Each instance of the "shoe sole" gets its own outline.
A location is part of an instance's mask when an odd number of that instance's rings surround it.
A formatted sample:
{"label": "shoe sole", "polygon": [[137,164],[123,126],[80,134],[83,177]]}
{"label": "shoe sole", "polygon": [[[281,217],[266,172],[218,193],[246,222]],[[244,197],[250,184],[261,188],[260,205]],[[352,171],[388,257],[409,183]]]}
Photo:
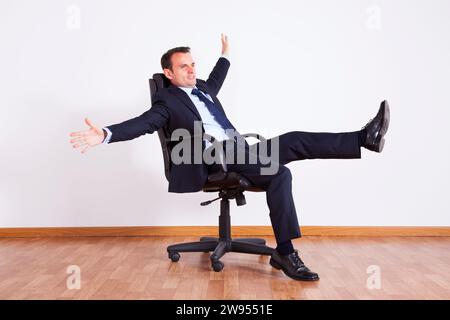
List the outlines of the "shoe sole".
{"label": "shoe sole", "polygon": [[275,261],[271,258],[269,262],[271,266],[278,270],[282,270],[285,275],[295,280],[302,281],[316,281],[320,279],[319,277],[315,278],[316,279],[297,278],[294,276],[292,276],[285,272],[285,271],[281,266],[280,264]]}
{"label": "shoe sole", "polygon": [[382,103],[383,111],[383,123],[382,127],[379,132],[379,134],[376,139],[376,144],[378,145],[378,149],[374,151],[378,152],[382,152],[385,142],[384,136],[386,133],[389,127],[390,117],[390,110],[388,102],[385,99]]}
{"label": "shoe sole", "polygon": [[385,135],[389,127],[390,119],[390,110],[388,102],[385,99],[384,102],[384,120],[382,128],[380,130],[381,135]]}

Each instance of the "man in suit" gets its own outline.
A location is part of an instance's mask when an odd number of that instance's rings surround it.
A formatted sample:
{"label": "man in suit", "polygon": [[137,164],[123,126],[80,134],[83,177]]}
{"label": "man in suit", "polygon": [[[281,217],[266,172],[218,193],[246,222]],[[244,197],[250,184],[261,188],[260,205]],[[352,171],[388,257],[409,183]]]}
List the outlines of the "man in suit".
{"label": "man in suit", "polygon": [[[361,159],[361,147],[380,153],[384,145],[384,139],[389,123],[389,104],[383,100],[376,116],[372,119],[360,130],[352,132],[336,133],[289,132],[267,141],[268,154],[278,151],[277,158],[278,170],[272,174],[262,174],[262,168],[268,166],[260,161],[254,163],[233,161],[227,165],[230,171],[235,171],[249,180],[253,185],[266,191],[270,217],[276,240],[277,246],[270,260],[272,266],[283,271],[288,276],[297,280],[318,280],[319,276],[305,265],[290,241],[301,236],[291,189],[292,174],[285,165],[292,161],[307,159]],[[195,123],[200,121],[202,132],[214,137],[218,141],[239,144],[228,132],[236,130],[226,116],[217,96],[226,77],[230,64],[228,57],[229,46],[227,37],[222,35],[222,55],[206,81],[196,79],[196,66],[188,47],[179,47],[171,49],[162,56],[161,63],[164,74],[171,82],[170,86],[159,91],[152,100],[152,107],[139,116],[123,122],[102,128],[95,126],[89,119],[85,119],[88,130],[71,133],[71,142],[74,148],[82,148],[82,153],[99,144],[131,140],[145,134],[151,134],[164,126],[170,135],[179,129],[185,129],[193,137],[195,133]],[[173,164],[169,181],[169,192],[195,192],[201,190],[212,167],[204,162],[195,162]],[[246,142],[243,151],[247,155],[254,151]],[[211,142],[201,141],[203,150],[211,147]],[[277,150],[273,148],[276,142]]]}

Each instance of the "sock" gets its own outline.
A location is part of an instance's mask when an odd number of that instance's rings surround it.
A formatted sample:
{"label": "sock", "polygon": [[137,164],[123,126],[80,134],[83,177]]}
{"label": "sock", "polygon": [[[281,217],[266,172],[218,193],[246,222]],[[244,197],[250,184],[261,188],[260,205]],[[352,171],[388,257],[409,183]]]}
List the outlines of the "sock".
{"label": "sock", "polygon": [[278,244],[277,245],[276,249],[279,254],[283,255],[287,255],[294,252],[295,251],[292,243],[289,239],[288,241],[282,242]]}
{"label": "sock", "polygon": [[366,138],[367,132],[367,131],[365,128],[359,131],[359,136],[358,140],[360,148],[362,146],[364,146]]}

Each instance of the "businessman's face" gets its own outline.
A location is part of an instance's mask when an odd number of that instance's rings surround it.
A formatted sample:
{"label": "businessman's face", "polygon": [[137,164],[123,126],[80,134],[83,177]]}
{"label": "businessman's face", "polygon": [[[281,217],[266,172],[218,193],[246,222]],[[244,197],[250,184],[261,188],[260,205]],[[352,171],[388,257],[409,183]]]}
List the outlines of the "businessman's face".
{"label": "businessman's face", "polygon": [[164,73],[167,78],[170,79],[172,84],[176,86],[183,87],[194,87],[196,84],[196,76],[195,63],[190,53],[184,53],[178,52],[173,54],[171,58],[172,66],[172,70],[168,69],[164,69]]}

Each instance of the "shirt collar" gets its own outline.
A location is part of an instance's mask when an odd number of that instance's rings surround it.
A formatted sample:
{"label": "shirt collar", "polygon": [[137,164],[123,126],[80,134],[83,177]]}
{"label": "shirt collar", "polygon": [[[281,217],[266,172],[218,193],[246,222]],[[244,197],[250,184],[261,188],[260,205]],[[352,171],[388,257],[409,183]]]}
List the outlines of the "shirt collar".
{"label": "shirt collar", "polygon": [[191,94],[193,89],[198,89],[196,86],[192,88],[190,87],[177,87],[183,90],[184,91],[189,95]]}

